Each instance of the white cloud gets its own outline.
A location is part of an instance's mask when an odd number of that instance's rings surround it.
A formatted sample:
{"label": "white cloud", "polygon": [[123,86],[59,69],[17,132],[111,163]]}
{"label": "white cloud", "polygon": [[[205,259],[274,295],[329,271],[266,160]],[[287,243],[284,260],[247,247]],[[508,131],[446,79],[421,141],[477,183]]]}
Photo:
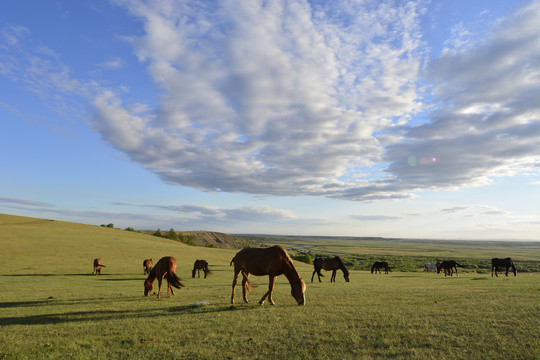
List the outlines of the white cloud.
{"label": "white cloud", "polygon": [[[148,2],[129,0],[119,2],[144,23],[144,36],[129,38],[137,56],[146,66],[159,91],[156,105],[135,100],[124,93],[94,82],[77,79],[54,51],[45,46],[23,46],[29,30],[18,26],[3,30],[1,74],[31,89],[56,107],[78,106],[79,97],[90,100],[93,111],[90,121],[94,130],[109,144],[168,183],[209,191],[240,192],[259,195],[320,196],[363,201],[411,198],[420,190],[454,189],[489,184],[494,177],[537,172],[540,161],[540,37],[540,2],[536,1],[499,22],[488,38],[448,51],[421,68],[427,52],[421,40],[419,24],[423,9],[419,4],[329,2],[321,5],[302,1],[237,2],[224,1],[211,8],[206,2]],[[429,84],[434,100],[424,104],[425,84]],[[407,126],[422,111],[422,125]]]}
{"label": "white cloud", "polygon": [[[398,187],[400,192],[424,189],[454,189],[470,186],[480,186],[490,183],[494,177],[509,176],[534,170],[540,158],[540,87],[540,39],[537,35],[540,31],[540,2],[534,2],[501,22],[489,38],[468,49],[445,55],[430,62],[425,75],[432,81],[438,107],[431,112],[431,121],[404,131],[399,142],[389,146],[385,159],[391,163],[387,170],[392,177],[386,183]],[[422,164],[408,161],[410,156],[436,158],[438,161]]]}
{"label": "white cloud", "polygon": [[145,35],[131,40],[139,59],[148,64],[150,73],[163,94],[151,117],[130,113],[118,94],[103,92],[95,101],[94,127],[105,139],[132,159],[159,175],[164,181],[208,191],[244,192],[256,194],[340,196],[344,191],[365,184],[356,177],[362,173],[362,166],[373,164],[380,159],[383,149],[373,134],[393,125],[394,120],[417,110],[419,106],[415,79],[420,67],[422,52],[418,38],[418,6],[411,2],[394,9],[385,3],[370,5],[332,2],[323,6],[300,1],[267,3],[224,1],[211,8],[203,2],[147,4],[139,1],[123,2],[130,12],[144,21]]}
{"label": "white cloud", "polygon": [[125,61],[121,58],[115,57],[114,58],[110,58],[106,61],[99,64],[98,63],[98,67],[109,70],[119,69],[123,67],[125,65]]}

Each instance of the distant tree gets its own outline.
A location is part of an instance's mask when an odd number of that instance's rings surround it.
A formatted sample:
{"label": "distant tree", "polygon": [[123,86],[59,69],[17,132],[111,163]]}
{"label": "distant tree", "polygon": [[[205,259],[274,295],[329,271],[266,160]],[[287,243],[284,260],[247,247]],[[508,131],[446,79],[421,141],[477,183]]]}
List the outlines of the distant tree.
{"label": "distant tree", "polygon": [[195,237],[195,235],[188,235],[180,234],[177,239],[184,243],[191,246],[196,246]]}
{"label": "distant tree", "polygon": [[178,235],[174,229],[172,227],[167,234],[167,236],[166,237],[170,239],[178,241]]}
{"label": "distant tree", "polygon": [[313,262],[312,258],[310,254],[299,254],[292,257],[294,261],[295,260],[309,264],[313,264]]}
{"label": "distant tree", "polygon": [[135,229],[131,227],[127,227],[126,226],[125,231],[128,231],[135,232]]}
{"label": "distant tree", "polygon": [[153,236],[162,237],[164,237],[159,228],[153,233]]}
{"label": "distant tree", "polygon": [[109,228],[114,228],[114,225],[111,223],[110,223],[106,226]]}

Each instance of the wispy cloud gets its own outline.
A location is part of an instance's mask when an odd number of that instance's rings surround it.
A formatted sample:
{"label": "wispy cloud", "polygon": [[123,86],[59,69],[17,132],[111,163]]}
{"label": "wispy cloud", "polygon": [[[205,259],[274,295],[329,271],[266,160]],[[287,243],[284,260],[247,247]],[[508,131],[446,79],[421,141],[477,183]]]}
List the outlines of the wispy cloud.
{"label": "wispy cloud", "polygon": [[365,221],[382,221],[397,220],[402,218],[398,216],[377,215],[351,215],[350,217],[356,220]]}
{"label": "wispy cloud", "polygon": [[154,208],[174,213],[181,213],[185,216],[189,216],[193,218],[202,219],[209,222],[269,222],[294,220],[298,217],[291,210],[278,209],[266,206],[247,206],[236,208],[220,208],[211,206],[197,205],[165,205],[143,204],[114,203],[114,205],[123,206],[128,206]]}
{"label": "wispy cloud", "polygon": [[48,203],[30,200],[14,198],[2,197],[0,197],[0,203],[9,205],[13,204],[18,205],[23,205],[32,207],[36,207],[51,208],[55,205]]}
{"label": "wispy cloud", "polygon": [[111,58],[106,61],[99,64],[97,66],[104,69],[111,70],[118,69],[122,68],[125,64],[125,62],[122,58],[114,57],[116,58]]}

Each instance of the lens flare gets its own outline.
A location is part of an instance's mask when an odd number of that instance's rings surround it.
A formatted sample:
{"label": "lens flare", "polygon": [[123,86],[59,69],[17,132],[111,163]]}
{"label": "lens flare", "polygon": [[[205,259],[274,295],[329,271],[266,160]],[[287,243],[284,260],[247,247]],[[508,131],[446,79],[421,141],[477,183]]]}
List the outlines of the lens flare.
{"label": "lens flare", "polygon": [[416,156],[412,155],[411,154],[408,158],[408,164],[412,167],[414,167],[418,165],[418,164],[423,165],[428,165],[433,164],[439,161],[439,158],[434,156],[432,157],[422,157],[418,159]]}

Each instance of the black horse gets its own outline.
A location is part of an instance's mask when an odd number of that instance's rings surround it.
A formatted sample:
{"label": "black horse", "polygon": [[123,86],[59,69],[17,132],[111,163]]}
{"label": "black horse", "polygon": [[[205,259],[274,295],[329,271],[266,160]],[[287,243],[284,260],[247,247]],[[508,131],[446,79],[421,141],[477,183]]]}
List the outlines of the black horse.
{"label": "black horse", "polygon": [[350,282],[349,276],[349,272],[345,266],[340,258],[337,256],[333,258],[316,258],[314,261],[314,270],[312,276],[311,282],[313,282],[314,276],[316,272],[320,283],[322,275],[321,273],[321,269],[328,271],[332,270],[331,282],[335,282],[336,274],[338,269],[342,270],[346,282]]}
{"label": "black horse", "polygon": [[515,277],[516,275],[517,277],[517,271],[515,266],[513,262],[510,257],[506,257],[508,258],[494,258],[490,261],[492,262],[491,275],[493,278],[493,274],[498,277],[497,272],[499,267],[505,267],[506,271],[505,275],[508,276],[509,270],[511,267]]}
{"label": "black horse", "polygon": [[203,270],[204,274],[204,278],[205,278],[211,273],[208,267],[208,262],[205,260],[196,260],[192,271],[192,277],[195,278],[196,271],[200,279],[200,270]]}
{"label": "black horse", "polygon": [[445,260],[438,264],[437,268],[437,272],[438,274],[442,271],[444,271],[446,277],[447,275],[452,276],[455,269],[456,276],[458,276],[458,274],[457,267],[466,268],[468,267],[464,265],[462,265],[453,260]]}
{"label": "black horse", "polygon": [[384,269],[386,275],[387,274],[388,274],[390,269],[388,263],[383,261],[379,262],[376,262],[372,265],[371,270],[372,275],[375,271],[376,274],[378,270],[379,273],[381,273],[381,269]]}

